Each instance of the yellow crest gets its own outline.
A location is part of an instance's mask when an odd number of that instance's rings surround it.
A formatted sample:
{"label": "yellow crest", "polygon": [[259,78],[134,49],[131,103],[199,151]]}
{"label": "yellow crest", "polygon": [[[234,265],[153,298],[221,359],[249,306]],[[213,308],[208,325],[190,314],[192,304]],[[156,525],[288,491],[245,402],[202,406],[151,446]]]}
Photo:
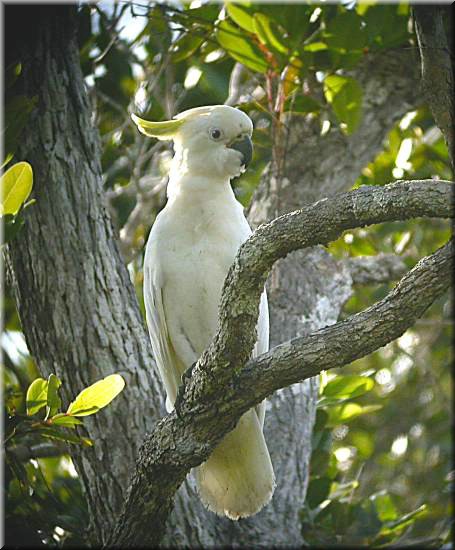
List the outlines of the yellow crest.
{"label": "yellow crest", "polygon": [[137,126],[140,132],[150,137],[154,137],[163,140],[168,140],[173,139],[174,135],[184,122],[184,120],[179,120],[173,119],[168,121],[154,122],[145,120],[131,113],[131,117]]}

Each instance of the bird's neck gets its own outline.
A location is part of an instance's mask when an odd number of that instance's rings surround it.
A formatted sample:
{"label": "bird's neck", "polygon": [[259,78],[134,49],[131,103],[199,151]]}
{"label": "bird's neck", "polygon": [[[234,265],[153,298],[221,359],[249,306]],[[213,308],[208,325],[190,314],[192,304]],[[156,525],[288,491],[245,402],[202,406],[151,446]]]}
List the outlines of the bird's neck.
{"label": "bird's neck", "polygon": [[221,200],[236,200],[230,184],[230,176],[223,177],[218,173],[207,173],[207,164],[200,166],[194,162],[191,167],[187,161],[186,150],[177,148],[173,159],[172,160],[167,189],[167,194],[169,201],[181,199],[187,200],[191,197],[194,200],[204,201],[214,199]]}
{"label": "bird's neck", "polygon": [[235,200],[235,196],[231,187],[229,178],[214,178],[199,174],[195,174],[188,172],[184,174],[171,174],[167,187],[167,196],[169,201],[191,200],[201,202],[212,200],[219,200],[226,201]]}

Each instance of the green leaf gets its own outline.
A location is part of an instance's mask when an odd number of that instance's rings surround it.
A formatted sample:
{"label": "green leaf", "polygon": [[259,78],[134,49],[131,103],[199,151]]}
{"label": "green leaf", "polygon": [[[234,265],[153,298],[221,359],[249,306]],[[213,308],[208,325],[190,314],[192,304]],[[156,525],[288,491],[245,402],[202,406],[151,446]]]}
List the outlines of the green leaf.
{"label": "green leaf", "polygon": [[47,403],[48,381],[41,378],[36,378],[30,385],[27,391],[26,396],[26,403],[27,415],[30,416],[36,414],[40,409],[44,407]]}
{"label": "green leaf", "polygon": [[311,456],[310,471],[317,472],[321,475],[325,472],[330,462],[332,442],[332,430],[328,429],[323,429],[323,430],[313,433],[312,440],[312,447],[313,451]]}
{"label": "green leaf", "polygon": [[256,13],[253,18],[254,30],[262,43],[274,50],[280,53],[288,54],[288,48],[281,42],[275,25],[273,25],[273,21],[269,19],[266,15],[260,13]]}
{"label": "green leaf", "polygon": [[387,522],[385,527],[381,531],[381,535],[387,534],[391,532],[396,530],[400,530],[408,526],[412,523],[419,517],[427,513],[427,506],[424,504],[418,508],[410,513],[406,514],[394,521]]}
{"label": "green leaf", "polygon": [[325,426],[328,420],[328,415],[326,411],[322,409],[318,408],[316,414],[316,418],[313,430],[313,432],[323,431],[322,430]]}
{"label": "green leaf", "polygon": [[216,37],[221,47],[233,58],[252,70],[261,73],[265,73],[268,68],[268,64],[264,59],[260,50],[251,40],[247,39],[243,33],[232,25],[227,20],[223,20],[218,26],[216,32]]}
{"label": "green leaf", "polygon": [[345,404],[332,407],[328,409],[329,419],[327,425],[332,427],[341,424],[348,422],[361,415],[382,409],[382,405],[372,405],[362,406],[356,403],[349,402]]}
{"label": "green leaf", "polygon": [[26,200],[30,194],[33,184],[33,173],[31,165],[26,162],[19,162],[8,169],[2,176],[0,180],[1,192],[0,215],[9,214],[15,215]]}
{"label": "green leaf", "polygon": [[61,385],[61,382],[57,376],[53,374],[50,374],[48,380],[47,404],[46,411],[46,418],[48,418],[55,415],[61,406],[61,400],[58,394],[58,390]]}
{"label": "green leaf", "polygon": [[398,511],[392,499],[391,495],[384,491],[371,495],[370,498],[374,503],[378,516],[382,522],[393,521],[397,519],[398,515]]}
{"label": "green leaf", "polygon": [[240,27],[250,33],[255,33],[255,29],[253,16],[246,10],[244,6],[228,2],[225,7],[231,19]]}
{"label": "green leaf", "polygon": [[328,49],[328,45],[325,43],[321,41],[317,41],[308,44],[303,47],[304,51],[313,52],[315,52]]}
{"label": "green leaf", "polygon": [[369,8],[362,17],[365,23],[365,29],[371,46],[382,48],[392,48],[404,43],[409,39],[408,22],[409,18],[408,14],[401,14],[398,5],[376,5]]}
{"label": "green leaf", "polygon": [[294,115],[305,115],[312,112],[319,112],[321,109],[321,104],[317,100],[310,96],[306,95],[299,94],[295,99],[291,97],[285,102],[285,111],[293,114]]}
{"label": "green leaf", "polygon": [[326,477],[316,478],[311,480],[309,484],[307,492],[306,501],[310,508],[314,509],[317,506],[327,498],[330,492],[330,488],[332,483],[332,480]]}
{"label": "green leaf", "polygon": [[82,444],[86,446],[92,446],[94,442],[90,439],[85,437],[81,437],[72,433],[64,431],[60,428],[46,427],[41,427],[37,429],[41,435],[48,438],[56,440],[63,441],[70,443]]}
{"label": "green leaf", "polygon": [[185,33],[182,37],[177,40],[173,45],[171,58],[172,62],[176,63],[180,61],[184,60],[188,58],[195,53],[204,41],[203,37],[188,33]]}
{"label": "green leaf", "polygon": [[367,36],[362,24],[362,18],[353,11],[347,11],[330,20],[323,35],[329,47],[345,52],[360,50],[367,44]]}
{"label": "green leaf", "polygon": [[373,454],[375,448],[375,444],[373,435],[366,431],[356,430],[350,434],[351,439],[353,444],[358,450],[359,454],[362,458],[367,459]]}
{"label": "green leaf", "polygon": [[324,81],[324,92],[326,99],[331,105],[339,121],[346,126],[342,130],[347,134],[352,134],[357,128],[361,120],[362,112],[362,103],[363,95],[361,87],[354,78],[334,74],[326,77]]}
{"label": "green leaf", "polygon": [[74,416],[85,416],[96,413],[102,408],[109,404],[123,389],[125,385],[124,379],[119,374],[112,374],[81,391],[74,401],[68,406],[67,414]]}
{"label": "green leaf", "polygon": [[338,375],[337,377],[328,382],[324,389],[323,394],[324,396],[334,398],[353,398],[363,394],[371,390],[374,386],[374,382],[371,378],[353,375]]}
{"label": "green leaf", "polygon": [[60,413],[48,419],[52,422],[52,425],[67,427],[73,427],[76,425],[81,425],[82,421],[75,417],[69,415],[65,413]]}
{"label": "green leaf", "polygon": [[217,18],[222,7],[223,6],[216,3],[206,3],[201,6],[196,8],[192,8],[188,9],[185,13],[199,25],[206,24],[211,28],[214,22]]}
{"label": "green leaf", "polygon": [[8,215],[3,216],[4,226],[4,243],[10,242],[13,238],[17,235],[24,224],[24,217],[19,213],[16,217],[11,214],[6,214]]}
{"label": "green leaf", "polygon": [[315,8],[312,6],[307,6],[302,3],[297,3],[293,4],[289,3],[285,5],[277,3],[260,3],[256,5],[256,9],[278,23],[282,27],[286,30],[287,35],[286,42],[290,50],[296,48],[301,42],[309,27],[310,23],[309,19]]}

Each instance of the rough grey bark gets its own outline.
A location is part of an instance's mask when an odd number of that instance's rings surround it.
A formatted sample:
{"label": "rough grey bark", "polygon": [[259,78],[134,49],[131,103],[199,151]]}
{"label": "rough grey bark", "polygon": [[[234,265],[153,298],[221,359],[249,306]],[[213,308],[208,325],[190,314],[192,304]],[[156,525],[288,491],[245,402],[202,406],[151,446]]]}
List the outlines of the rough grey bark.
{"label": "rough grey bark", "polygon": [[402,257],[394,254],[387,254],[381,253],[374,256],[364,256],[348,258],[344,262],[351,275],[353,284],[364,285],[389,282],[397,279],[406,272],[406,265]]}
{"label": "rough grey bark", "polygon": [[413,6],[413,13],[421,60],[422,83],[425,95],[434,117],[445,138],[448,148],[452,169],[455,169],[454,158],[454,152],[455,142],[454,138],[455,116],[454,81],[454,72],[455,68],[453,40],[453,6],[436,5],[419,5]]}
{"label": "rough grey bark", "polygon": [[76,7],[27,6],[27,16],[32,28],[24,28],[23,8],[14,5],[6,10],[6,27],[20,24],[20,46],[9,55],[18,55],[23,65],[24,94],[38,97],[37,107],[28,120],[16,158],[30,162],[33,167],[35,204],[27,210],[24,230],[8,248],[8,267],[15,291],[17,306],[28,347],[44,376],[54,373],[61,378],[67,404],[84,387],[113,372],[123,374],[127,384],[126,390],[110,407],[87,420],[89,435],[96,443],[92,450],[70,448],[88,500],[92,525],[90,540],[94,543],[109,532],[112,519],[119,510],[139,446],[146,431],[151,429],[156,418],[164,411],[148,339],[127,270],[117,249],[110,219],[105,206],[101,177],[100,152],[97,130],[92,126],[91,114],[79,65],[78,50],[74,29]]}
{"label": "rough grey bark", "polygon": [[250,360],[245,368],[256,340],[256,326],[260,298],[265,280],[274,263],[294,250],[317,244],[325,244],[339,237],[342,231],[384,221],[406,220],[416,216],[453,217],[452,183],[428,181],[403,182],[383,187],[366,187],[317,202],[311,206],[280,217],[257,229],[239,251],[226,279],[222,295],[218,330],[211,344],[201,357],[184,386],[180,402],[176,410],[165,417],[144,441],[122,514],[110,543],[122,547],[135,547],[148,538],[150,545],[158,544],[164,532],[164,526],[171,509],[174,494],[190,469],[202,463],[225,434],[232,429],[242,414],[276,390],[318,374],[323,369],[338,367],[368,354],[401,335],[450,285],[453,263],[453,244],[449,243],[434,254],[420,261],[385,299],[362,312],[334,325],[279,345],[260,357]]}

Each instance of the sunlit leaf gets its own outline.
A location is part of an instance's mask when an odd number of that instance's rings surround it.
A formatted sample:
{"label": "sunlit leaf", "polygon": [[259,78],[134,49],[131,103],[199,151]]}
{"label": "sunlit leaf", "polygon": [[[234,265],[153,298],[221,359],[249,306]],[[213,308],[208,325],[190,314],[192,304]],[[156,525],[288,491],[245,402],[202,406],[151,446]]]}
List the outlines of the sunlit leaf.
{"label": "sunlit leaf", "polygon": [[412,523],[419,517],[427,513],[427,506],[424,504],[415,510],[402,516],[394,521],[388,522],[385,528],[381,530],[381,534],[389,533],[396,530],[400,530],[408,526]]}
{"label": "sunlit leaf", "polygon": [[324,81],[324,93],[327,101],[331,104],[336,115],[339,121],[345,125],[345,133],[352,134],[357,128],[361,120],[362,112],[362,103],[363,95],[361,87],[355,79],[337,74],[327,75]]}
{"label": "sunlit leaf", "polygon": [[371,495],[370,499],[374,502],[379,518],[384,522],[389,521],[396,520],[398,516],[398,511],[392,499],[391,495],[384,491],[380,491],[382,492]]}
{"label": "sunlit leaf", "polygon": [[255,32],[259,38],[261,42],[272,49],[284,54],[288,52],[288,48],[283,44],[282,39],[279,35],[275,25],[273,23],[266,15],[260,13],[256,13],[253,20]]}
{"label": "sunlit leaf", "polygon": [[26,403],[27,415],[31,416],[37,413],[40,409],[44,407],[47,403],[48,381],[41,378],[36,378],[30,385],[27,391],[26,396]]}
{"label": "sunlit leaf", "polygon": [[349,435],[353,444],[357,449],[360,456],[366,459],[370,457],[374,451],[375,447],[375,444],[373,435],[366,431],[356,430]]}
{"label": "sunlit leaf", "polygon": [[228,2],[226,5],[226,10],[233,21],[240,27],[248,32],[253,33],[255,32],[255,29],[253,15],[248,12],[244,5],[240,5],[237,3]]}
{"label": "sunlit leaf", "polygon": [[382,405],[369,405],[363,406],[356,403],[348,402],[348,403],[327,408],[329,416],[328,426],[333,426],[351,421],[353,418],[382,409]]}
{"label": "sunlit leaf", "polygon": [[315,52],[328,49],[328,45],[324,42],[320,41],[316,41],[305,45],[304,50],[310,52]]}
{"label": "sunlit leaf", "polygon": [[33,183],[33,171],[31,165],[26,162],[19,162],[9,168],[2,176],[0,180],[1,194],[0,215],[11,214],[16,215],[22,205],[27,199],[32,189]]}
{"label": "sunlit leaf", "polygon": [[102,408],[109,404],[123,389],[125,385],[124,379],[119,374],[112,374],[81,391],[74,401],[68,406],[67,414],[75,416],[85,416],[93,414],[97,412]]}
{"label": "sunlit leaf", "polygon": [[338,375],[337,377],[329,381],[325,387],[323,392],[323,396],[337,398],[352,398],[363,394],[371,390],[374,385],[373,379],[364,376],[348,375]]}

